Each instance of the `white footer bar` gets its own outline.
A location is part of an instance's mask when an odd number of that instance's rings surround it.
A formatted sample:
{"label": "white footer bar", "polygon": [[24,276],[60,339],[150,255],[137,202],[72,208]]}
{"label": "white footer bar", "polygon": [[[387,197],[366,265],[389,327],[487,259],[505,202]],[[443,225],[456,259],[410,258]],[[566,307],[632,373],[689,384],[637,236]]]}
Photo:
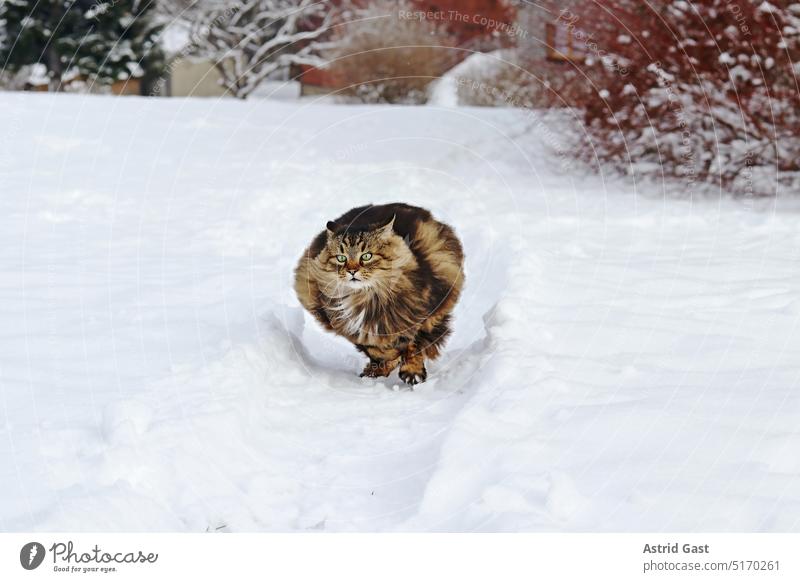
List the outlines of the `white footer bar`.
{"label": "white footer bar", "polygon": [[800,534],[109,534],[31,533],[27,534],[0,534],[0,580],[148,580],[225,580],[263,580],[298,581],[337,580],[381,582],[430,580],[453,581],[615,581],[665,580],[720,581],[800,580]]}

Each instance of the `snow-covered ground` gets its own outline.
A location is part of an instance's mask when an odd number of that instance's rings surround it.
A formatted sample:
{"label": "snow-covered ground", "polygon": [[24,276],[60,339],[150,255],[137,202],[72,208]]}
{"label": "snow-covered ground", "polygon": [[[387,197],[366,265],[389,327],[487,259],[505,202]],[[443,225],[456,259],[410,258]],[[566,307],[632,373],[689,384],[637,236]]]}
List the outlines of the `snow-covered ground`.
{"label": "snow-covered ground", "polygon": [[[783,201],[676,200],[566,168],[546,151],[560,137],[517,111],[322,105],[255,100],[251,102],[0,94],[4,120],[0,141],[0,318],[0,527],[4,530],[255,530],[640,531],[645,530],[800,531],[800,236],[798,208]],[[300,308],[291,289],[291,272],[302,249],[329,218],[369,201],[405,201],[429,207],[461,234],[467,252],[467,283],[448,351],[429,368],[430,380],[411,392],[389,381],[359,379],[362,360],[346,342],[323,332]]]}

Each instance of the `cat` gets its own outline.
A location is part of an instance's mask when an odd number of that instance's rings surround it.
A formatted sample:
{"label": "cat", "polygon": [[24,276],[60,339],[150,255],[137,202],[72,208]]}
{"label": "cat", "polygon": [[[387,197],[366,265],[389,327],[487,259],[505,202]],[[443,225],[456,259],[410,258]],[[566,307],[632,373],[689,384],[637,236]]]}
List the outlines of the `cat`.
{"label": "cat", "polygon": [[327,228],[316,236],[301,258],[295,272],[295,290],[301,304],[327,329],[347,339],[369,358],[361,377],[387,377],[398,367],[400,379],[412,387],[428,378],[424,360],[437,358],[450,332],[451,313],[460,295],[464,282],[462,245],[451,227],[434,219],[429,210],[401,203],[356,207],[327,224]]}

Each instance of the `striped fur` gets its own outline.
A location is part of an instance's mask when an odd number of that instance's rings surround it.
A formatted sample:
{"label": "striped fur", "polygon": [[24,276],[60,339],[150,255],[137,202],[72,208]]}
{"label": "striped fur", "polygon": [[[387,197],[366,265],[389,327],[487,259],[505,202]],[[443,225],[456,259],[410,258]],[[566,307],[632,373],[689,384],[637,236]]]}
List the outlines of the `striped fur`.
{"label": "striped fur", "polygon": [[397,203],[384,205],[371,205],[355,208],[327,224],[327,228],[314,239],[301,258],[295,272],[295,290],[302,305],[327,329],[345,337],[370,359],[361,376],[388,376],[398,365],[401,379],[412,385],[426,380],[425,359],[437,358],[450,331],[450,316],[463,286],[463,249],[452,228],[435,220],[427,209]]}

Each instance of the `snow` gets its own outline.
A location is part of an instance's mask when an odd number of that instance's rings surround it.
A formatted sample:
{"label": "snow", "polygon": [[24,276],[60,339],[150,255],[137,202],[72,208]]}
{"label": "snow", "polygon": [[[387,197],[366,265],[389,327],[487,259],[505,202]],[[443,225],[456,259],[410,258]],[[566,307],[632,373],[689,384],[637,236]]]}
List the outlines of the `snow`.
{"label": "snow", "polygon": [[458,78],[448,72],[440,78],[432,82],[429,88],[429,92],[428,105],[439,107],[455,107],[459,105],[458,90]]}
{"label": "snow", "polygon": [[429,88],[428,104],[438,107],[455,107],[459,105],[459,98],[458,91],[459,85],[468,80],[474,83],[478,79],[490,78],[493,71],[497,71],[503,64],[513,63],[515,58],[512,52],[504,49],[488,52],[474,52],[449,70],[440,78],[432,82]]}
{"label": "snow", "polygon": [[[797,531],[800,513],[798,300],[798,207],[784,200],[678,199],[645,184],[640,191],[607,177],[566,173],[543,145],[544,124],[523,125],[531,113],[499,109],[336,105],[263,100],[157,99],[62,95],[0,94],[7,121],[0,142],[0,171],[3,275],[0,284],[0,527],[5,531],[37,530],[126,531],[520,531]],[[292,268],[306,244],[329,219],[358,204],[397,200],[421,204],[455,227],[466,247],[467,284],[456,313],[454,337],[442,358],[429,366],[429,381],[409,391],[396,379],[358,379],[363,360],[348,343],[324,332],[302,311],[291,289]]]}
{"label": "snow", "polygon": [[41,63],[36,63],[30,66],[30,73],[27,81],[33,86],[45,85],[49,83],[49,78],[47,72],[47,67]]}
{"label": "snow", "polygon": [[179,56],[184,56],[192,42],[190,30],[190,24],[178,18],[169,21],[162,29],[158,38],[160,45],[168,57]]}

